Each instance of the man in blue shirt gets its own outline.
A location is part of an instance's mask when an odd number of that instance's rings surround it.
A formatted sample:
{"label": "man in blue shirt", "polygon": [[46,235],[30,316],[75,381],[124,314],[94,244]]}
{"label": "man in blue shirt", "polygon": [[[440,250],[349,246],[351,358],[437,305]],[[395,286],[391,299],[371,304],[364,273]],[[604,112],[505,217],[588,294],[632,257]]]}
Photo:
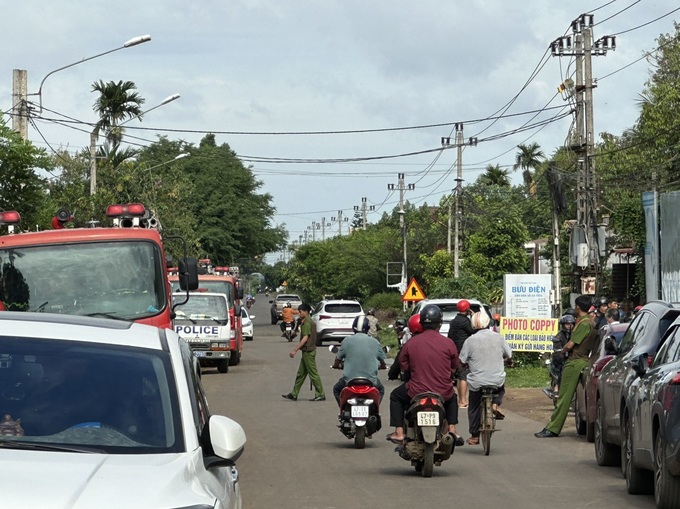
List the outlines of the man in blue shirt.
{"label": "man in blue shirt", "polygon": [[333,391],[336,401],[340,402],[340,393],[350,379],[360,377],[369,379],[379,391],[382,400],[384,393],[384,387],[378,378],[378,369],[386,369],[384,353],[379,342],[367,334],[370,324],[366,316],[357,316],[353,323],[354,335],[344,338],[336,355],[333,367],[337,369],[343,368],[343,375],[335,385]]}

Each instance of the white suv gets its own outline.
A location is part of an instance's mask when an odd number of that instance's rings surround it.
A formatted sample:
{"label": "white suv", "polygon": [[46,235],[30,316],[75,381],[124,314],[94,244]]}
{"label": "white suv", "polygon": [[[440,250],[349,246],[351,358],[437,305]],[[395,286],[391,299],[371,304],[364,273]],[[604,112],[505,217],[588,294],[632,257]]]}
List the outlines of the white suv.
{"label": "white suv", "polygon": [[234,463],[243,451],[247,439],[241,426],[227,417],[210,414],[200,379],[200,368],[187,343],[173,331],[119,320],[27,312],[1,312],[0,317],[0,385],[3,389],[2,422],[0,426],[0,469],[2,473],[2,506],[16,508],[78,507],[116,508],[126,507],[202,507],[236,509],[242,506],[238,475]]}
{"label": "white suv", "polygon": [[355,317],[364,315],[364,312],[359,302],[354,300],[323,300],[317,304],[312,312],[311,317],[313,322],[312,333],[312,338],[315,342],[317,346],[321,346],[324,340],[335,339],[341,341],[345,337],[353,334],[352,325]]}
{"label": "white suv", "polygon": [[423,307],[429,304],[435,304],[441,309],[443,316],[443,321],[440,329],[440,333],[446,336],[448,333],[450,321],[458,314],[457,303],[461,300],[467,300],[470,304],[470,308],[472,312],[476,312],[483,310],[488,314],[491,321],[490,323],[494,323],[489,306],[474,299],[459,299],[427,299],[418,302],[414,308],[412,314],[420,313]]}

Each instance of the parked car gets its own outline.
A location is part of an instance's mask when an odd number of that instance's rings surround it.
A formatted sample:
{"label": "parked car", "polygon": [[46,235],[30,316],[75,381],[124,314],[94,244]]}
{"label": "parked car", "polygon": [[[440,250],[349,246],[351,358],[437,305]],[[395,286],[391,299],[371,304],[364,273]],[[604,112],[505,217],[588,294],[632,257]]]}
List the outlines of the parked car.
{"label": "parked car", "polygon": [[8,507],[199,507],[240,508],[242,503],[237,471],[234,464],[244,449],[246,438],[241,426],[229,418],[210,414],[201,381],[198,363],[187,343],[173,331],[119,320],[38,313],[4,312],[0,314],[0,385],[3,389],[0,401],[0,467],[2,471],[2,505]]}
{"label": "parked car", "polygon": [[276,325],[281,319],[281,312],[284,306],[289,302],[294,310],[303,303],[298,294],[278,294],[274,300],[270,300],[269,303],[272,304],[270,311],[272,325]]}
{"label": "parked car", "polygon": [[[440,329],[440,333],[444,335],[448,335],[449,324],[458,313],[457,308],[457,303],[463,299],[454,298],[452,299],[426,299],[418,302],[413,308],[412,315],[419,313],[422,308],[429,304],[435,304],[440,308],[443,314],[443,320]],[[489,316],[490,320],[490,325],[494,325],[494,321],[489,306],[474,299],[466,299],[470,304],[470,309],[474,312],[478,312],[483,309]]]}
{"label": "parked car", "polygon": [[629,327],[630,323],[619,323],[605,325],[599,330],[599,334],[590,355],[588,364],[581,373],[576,390],[574,411],[575,415],[577,434],[585,434],[588,442],[594,442],[594,431],[596,415],[596,398],[598,379],[603,368],[614,356],[617,348],[620,344],[624,334]]}
{"label": "parked car", "polygon": [[622,458],[627,488],[631,494],[654,493],[658,509],[676,509],[680,507],[680,317],[669,328],[662,340],[662,344],[649,367],[646,354],[642,354],[632,360],[631,365],[637,377],[630,385],[626,407],[622,418],[623,436],[622,440],[624,452]]}
{"label": "parked car", "polygon": [[630,385],[635,379],[636,375],[631,366],[632,360],[643,354],[647,354],[649,362],[652,362],[662,337],[671,324],[680,313],[680,308],[674,308],[672,304],[659,301],[654,301],[645,305],[637,314],[624,335],[615,357],[603,368],[599,376],[596,400],[596,416],[594,434],[596,460],[599,465],[614,465],[621,461],[621,448],[622,438],[621,419],[626,410],[627,392]]}
{"label": "parked car", "polygon": [[252,341],[254,338],[254,325],[252,320],[256,317],[253,315],[249,315],[247,307],[241,307],[242,325],[243,335],[244,341]]}
{"label": "parked car", "polygon": [[318,303],[313,310],[311,316],[312,322],[312,338],[315,342],[317,346],[321,346],[324,340],[334,339],[341,341],[345,337],[353,334],[352,325],[356,316],[364,315],[364,312],[359,302],[354,300],[323,300]]}

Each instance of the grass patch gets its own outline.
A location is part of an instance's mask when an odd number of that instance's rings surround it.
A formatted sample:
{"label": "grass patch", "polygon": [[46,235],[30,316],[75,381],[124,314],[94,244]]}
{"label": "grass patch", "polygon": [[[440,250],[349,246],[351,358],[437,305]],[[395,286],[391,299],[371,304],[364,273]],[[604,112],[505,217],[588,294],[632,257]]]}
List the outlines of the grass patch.
{"label": "grass patch", "polygon": [[545,366],[521,366],[523,367],[506,368],[506,387],[519,388],[540,388],[549,384],[549,373]]}

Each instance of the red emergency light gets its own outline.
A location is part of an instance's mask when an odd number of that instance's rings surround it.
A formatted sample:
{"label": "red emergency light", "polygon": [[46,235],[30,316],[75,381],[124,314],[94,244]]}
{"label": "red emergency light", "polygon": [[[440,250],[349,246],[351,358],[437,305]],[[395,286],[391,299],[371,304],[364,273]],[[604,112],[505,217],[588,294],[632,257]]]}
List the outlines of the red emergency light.
{"label": "red emergency light", "polygon": [[0,211],[0,224],[15,225],[19,223],[21,219],[20,214],[15,211]]}
{"label": "red emergency light", "polygon": [[140,217],[144,215],[146,211],[146,209],[144,205],[140,203],[133,203],[129,204],[123,204],[109,205],[106,210],[107,217],[116,218],[114,217],[136,216]]}

